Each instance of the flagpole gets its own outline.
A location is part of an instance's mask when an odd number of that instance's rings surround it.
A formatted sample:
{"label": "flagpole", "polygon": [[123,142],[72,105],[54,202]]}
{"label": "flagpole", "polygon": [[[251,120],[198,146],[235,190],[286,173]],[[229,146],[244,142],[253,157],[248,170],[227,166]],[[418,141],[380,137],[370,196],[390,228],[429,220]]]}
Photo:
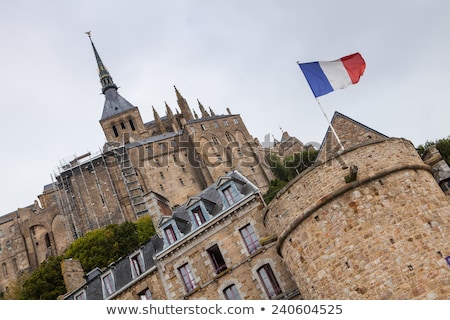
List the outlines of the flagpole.
{"label": "flagpole", "polygon": [[327,116],[320,102],[316,96],[315,99],[321,110],[331,129],[342,150],[343,151],[345,150],[343,145],[340,140],[335,130]]}

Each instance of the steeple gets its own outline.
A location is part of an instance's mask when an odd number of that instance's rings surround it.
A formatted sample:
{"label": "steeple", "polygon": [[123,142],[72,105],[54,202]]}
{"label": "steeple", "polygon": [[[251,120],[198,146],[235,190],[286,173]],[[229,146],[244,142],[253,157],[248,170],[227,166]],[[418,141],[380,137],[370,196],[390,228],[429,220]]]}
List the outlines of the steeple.
{"label": "steeple", "polygon": [[104,120],[119,114],[125,111],[135,108],[133,105],[117,93],[118,88],[114,82],[111,76],[106,68],[103,63],[95,47],[92,40],[90,31],[86,32],[89,37],[95,56],[97,62],[100,81],[102,88],[102,92],[105,96],[105,102],[101,120]]}
{"label": "steeple", "polygon": [[152,106],[154,117],[156,123],[161,134],[166,132],[166,131],[160,117],[158,113],[153,106]]}
{"label": "steeple", "polygon": [[179,106],[181,113],[184,119],[187,121],[193,120],[193,116],[191,110],[188,105],[186,101],[182,96],[176,87],[174,86],[176,93],[178,106]]}
{"label": "steeple", "polygon": [[206,111],[204,107],[198,99],[197,99],[200,111],[201,111],[202,117],[209,117],[209,115],[207,111]]}
{"label": "steeple", "polygon": [[113,88],[117,90],[118,88],[114,82],[109,72],[104,65],[93,43],[91,36],[91,32],[89,31],[85,33],[89,36],[89,37],[95,56],[97,62],[99,75],[101,84],[102,86],[102,93],[105,94],[105,93],[109,88]]}

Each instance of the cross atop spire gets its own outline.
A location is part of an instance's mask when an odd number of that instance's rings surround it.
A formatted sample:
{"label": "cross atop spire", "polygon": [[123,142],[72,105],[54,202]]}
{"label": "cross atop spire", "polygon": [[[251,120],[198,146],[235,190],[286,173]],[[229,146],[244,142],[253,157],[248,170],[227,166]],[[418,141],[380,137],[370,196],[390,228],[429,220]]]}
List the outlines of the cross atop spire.
{"label": "cross atop spire", "polygon": [[97,62],[100,80],[102,87],[102,93],[104,94],[109,88],[113,88],[117,90],[118,87],[117,87],[108,71],[104,65],[93,43],[91,36],[91,31],[86,31],[88,32],[85,32],[88,36],[90,40],[95,56]]}

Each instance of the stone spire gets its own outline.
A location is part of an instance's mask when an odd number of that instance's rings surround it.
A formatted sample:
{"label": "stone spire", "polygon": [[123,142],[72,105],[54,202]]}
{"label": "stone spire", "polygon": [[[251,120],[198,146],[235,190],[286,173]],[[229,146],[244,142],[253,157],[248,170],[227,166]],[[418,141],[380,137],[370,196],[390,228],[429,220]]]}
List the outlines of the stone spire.
{"label": "stone spire", "polygon": [[209,107],[210,114],[211,116],[215,116],[215,112],[213,111],[211,107]]}
{"label": "stone spire", "polygon": [[210,116],[207,111],[206,111],[204,107],[198,99],[197,99],[199,107],[199,108],[201,112],[202,117],[208,117]]}
{"label": "stone spire", "polygon": [[95,56],[97,62],[99,75],[100,79],[100,82],[102,86],[102,93],[105,94],[105,93],[109,88],[113,88],[117,90],[118,88],[114,82],[109,72],[104,65],[93,43],[91,36],[91,31],[85,33],[89,36],[89,37]]}
{"label": "stone spire", "polygon": [[193,116],[191,111],[185,99],[181,95],[176,87],[174,86],[176,93],[178,106],[179,106],[181,113],[184,119],[187,121],[193,120]]}
{"label": "stone spire", "polygon": [[156,123],[161,134],[166,132],[165,128],[163,124],[159,115],[153,106],[152,106],[154,117]]}
{"label": "stone spire", "polygon": [[104,120],[111,117],[123,112],[134,108],[134,106],[129,102],[117,93],[118,88],[114,82],[111,76],[106,68],[103,63],[94,45],[91,36],[91,32],[85,32],[89,37],[95,56],[97,62],[100,81],[102,88],[102,92],[105,96],[105,102],[102,115],[101,120]]}

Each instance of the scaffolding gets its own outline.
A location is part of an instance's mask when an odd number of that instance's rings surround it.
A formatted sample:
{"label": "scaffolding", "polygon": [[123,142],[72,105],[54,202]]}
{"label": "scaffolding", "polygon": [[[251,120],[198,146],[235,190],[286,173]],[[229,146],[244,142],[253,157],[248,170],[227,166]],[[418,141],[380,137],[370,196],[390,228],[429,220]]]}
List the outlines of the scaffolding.
{"label": "scaffolding", "polygon": [[128,151],[126,146],[121,146],[112,150],[113,153],[120,167],[122,176],[128,196],[130,200],[133,211],[135,215],[136,219],[144,214],[148,213],[148,209],[144,197],[144,193],[141,185],[138,179],[136,171],[129,157]]}
{"label": "scaffolding", "polygon": [[[68,224],[67,229],[71,231],[74,239],[77,239],[89,231],[103,227],[108,224],[125,222],[126,220],[124,213],[116,192],[115,183],[104,155],[101,151],[96,155],[92,156],[90,152],[75,158],[69,162],[62,160],[53,177],[58,206]],[[96,203],[95,199],[100,199],[101,203]],[[87,177],[87,174],[94,176]],[[109,197],[105,196],[110,192]]]}

